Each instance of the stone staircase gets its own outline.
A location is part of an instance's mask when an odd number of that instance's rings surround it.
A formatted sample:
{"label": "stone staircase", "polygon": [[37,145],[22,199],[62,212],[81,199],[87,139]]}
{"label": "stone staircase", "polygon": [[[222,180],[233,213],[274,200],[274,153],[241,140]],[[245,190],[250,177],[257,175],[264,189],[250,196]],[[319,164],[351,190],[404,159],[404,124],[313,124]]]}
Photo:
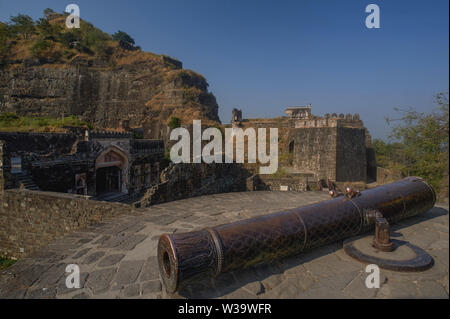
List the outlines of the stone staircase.
{"label": "stone staircase", "polygon": [[115,203],[120,203],[129,205],[133,205],[139,199],[135,196],[134,196],[124,193],[105,193],[91,199],[98,201],[101,201]]}
{"label": "stone staircase", "polygon": [[38,186],[36,185],[31,176],[25,173],[19,173],[15,174],[19,187],[24,189],[38,191],[40,190]]}

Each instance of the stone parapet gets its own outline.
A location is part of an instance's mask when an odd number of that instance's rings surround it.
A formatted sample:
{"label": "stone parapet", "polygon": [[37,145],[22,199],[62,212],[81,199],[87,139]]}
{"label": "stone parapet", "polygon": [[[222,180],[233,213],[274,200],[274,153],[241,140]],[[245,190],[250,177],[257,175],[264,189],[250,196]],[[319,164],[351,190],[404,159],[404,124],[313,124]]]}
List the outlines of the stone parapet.
{"label": "stone parapet", "polygon": [[94,201],[85,196],[57,193],[34,191],[19,189],[13,189],[0,192],[0,256],[10,258],[23,258],[39,248],[46,245],[56,239],[80,229],[114,216],[129,213],[132,208],[124,204],[100,202]]}

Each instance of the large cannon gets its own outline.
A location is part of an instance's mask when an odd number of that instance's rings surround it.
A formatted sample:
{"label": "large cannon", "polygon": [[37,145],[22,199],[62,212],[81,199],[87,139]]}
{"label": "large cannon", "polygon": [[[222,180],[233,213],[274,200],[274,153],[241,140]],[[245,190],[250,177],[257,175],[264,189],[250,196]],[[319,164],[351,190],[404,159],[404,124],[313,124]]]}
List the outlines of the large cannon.
{"label": "large cannon", "polygon": [[212,276],[233,270],[242,269],[292,255],[343,239],[365,233],[375,227],[374,211],[380,212],[390,223],[428,211],[434,206],[436,198],[434,190],[422,179],[417,177],[409,177],[396,182],[360,192],[350,192],[345,196],[340,196],[327,201],[286,211],[279,212],[193,232],[176,234],[162,234],[158,244],[158,259],[161,277],[167,292],[175,292],[182,284],[199,277]]}

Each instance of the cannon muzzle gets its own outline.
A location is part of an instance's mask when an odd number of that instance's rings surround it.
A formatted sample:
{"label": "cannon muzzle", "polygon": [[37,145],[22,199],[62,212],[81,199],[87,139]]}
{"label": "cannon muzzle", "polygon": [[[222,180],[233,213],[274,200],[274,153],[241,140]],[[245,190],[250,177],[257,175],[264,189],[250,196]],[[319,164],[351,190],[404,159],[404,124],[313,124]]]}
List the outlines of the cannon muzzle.
{"label": "cannon muzzle", "polygon": [[428,211],[434,206],[436,199],[435,192],[423,179],[416,177],[409,177],[396,182],[360,192],[353,196],[342,196],[326,201],[290,210],[257,217],[188,233],[172,234],[162,234],[158,244],[158,259],[161,277],[167,292],[174,292],[184,284],[196,278],[208,276],[216,276],[221,273],[249,267],[293,255],[333,242],[364,233],[374,228],[375,222],[369,213],[378,210],[390,223]]}

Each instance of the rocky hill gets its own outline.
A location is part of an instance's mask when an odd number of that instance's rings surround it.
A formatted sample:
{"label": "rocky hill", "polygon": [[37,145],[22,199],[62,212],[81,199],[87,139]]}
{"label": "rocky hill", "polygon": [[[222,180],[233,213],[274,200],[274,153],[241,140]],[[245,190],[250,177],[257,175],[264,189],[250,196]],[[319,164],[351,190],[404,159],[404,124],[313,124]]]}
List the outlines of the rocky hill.
{"label": "rocky hill", "polygon": [[183,69],[181,62],[169,57],[142,51],[132,43],[125,44],[102,32],[83,20],[80,30],[64,29],[65,15],[52,13],[37,22],[33,22],[32,31],[25,33],[21,23],[0,23],[0,112],[12,112],[22,116],[34,116],[57,117],[75,115],[99,128],[116,128],[121,120],[128,120],[133,128],[157,121],[164,125],[173,117],[180,118],[182,124],[192,123],[192,119],[199,119],[209,124],[219,124],[218,106],[214,95],[208,91],[208,84],[204,77],[192,71]]}

